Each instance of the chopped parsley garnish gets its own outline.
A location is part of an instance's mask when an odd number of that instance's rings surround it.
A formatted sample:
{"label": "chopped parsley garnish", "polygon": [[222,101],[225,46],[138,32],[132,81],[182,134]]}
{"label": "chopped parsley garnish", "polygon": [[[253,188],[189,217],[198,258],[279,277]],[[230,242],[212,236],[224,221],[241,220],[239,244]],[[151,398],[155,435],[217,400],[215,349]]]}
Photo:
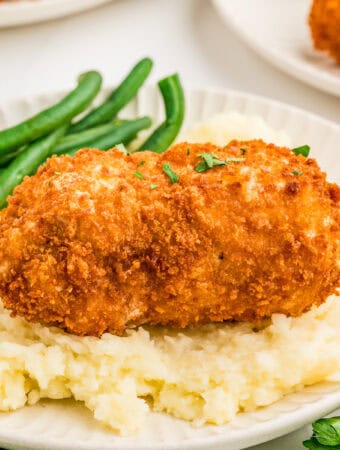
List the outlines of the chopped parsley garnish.
{"label": "chopped parsley garnish", "polygon": [[144,160],[143,160],[139,162],[137,167],[140,167],[144,165],[146,161]]}
{"label": "chopped parsley garnish", "polygon": [[204,153],[197,155],[201,157],[202,157],[203,161],[202,161],[196,165],[194,169],[198,172],[201,173],[215,166],[221,165],[225,165],[225,162],[221,160],[217,159],[217,158],[214,154],[210,153]]}
{"label": "chopped parsley garnish", "polygon": [[137,170],[134,174],[136,177],[140,179],[144,179],[145,178],[143,174],[138,171]]}
{"label": "chopped parsley garnish", "polygon": [[224,162],[221,160],[217,159],[217,157],[213,154],[205,153],[204,153],[197,155],[202,157],[208,167],[208,168],[212,168],[213,166],[220,165],[224,165]]}
{"label": "chopped parsley garnish", "polygon": [[194,170],[200,173],[204,172],[209,169],[210,169],[215,166],[224,166],[231,162],[242,162],[246,159],[244,158],[228,158],[224,160],[221,160],[217,158],[214,154],[210,153],[204,153],[197,155],[201,157],[202,157],[203,161],[199,162],[195,167]]}
{"label": "chopped parsley garnish", "polygon": [[292,149],[292,152],[296,155],[301,155],[305,157],[308,157],[310,150],[310,146],[306,145],[298,147]]}
{"label": "chopped parsley garnish", "polygon": [[156,184],[150,184],[150,189],[153,190],[159,187],[158,186],[157,184]]}
{"label": "chopped parsley garnish", "polygon": [[240,152],[241,151],[243,155],[245,155],[247,151],[248,150],[244,148],[240,148]]}
{"label": "chopped parsley garnish", "polygon": [[303,172],[297,170],[293,170],[291,173],[294,175],[298,175],[299,176],[303,175]]}
{"label": "chopped parsley garnish", "polygon": [[164,163],[163,166],[163,171],[169,178],[172,184],[176,183],[179,181],[179,177],[172,169],[169,163]]}
{"label": "chopped parsley garnish", "polygon": [[190,148],[187,148],[186,153],[188,157],[190,154]]}
{"label": "chopped parsley garnish", "polygon": [[202,161],[194,167],[194,170],[197,172],[201,173],[209,169],[209,168],[206,163],[205,161]]}

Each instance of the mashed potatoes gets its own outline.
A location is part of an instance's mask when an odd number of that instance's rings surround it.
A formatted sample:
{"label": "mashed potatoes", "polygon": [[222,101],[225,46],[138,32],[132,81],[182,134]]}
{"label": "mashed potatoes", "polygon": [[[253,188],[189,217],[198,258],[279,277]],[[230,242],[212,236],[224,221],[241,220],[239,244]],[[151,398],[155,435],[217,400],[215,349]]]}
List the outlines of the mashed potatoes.
{"label": "mashed potatoes", "polygon": [[6,411],[37,402],[42,397],[57,399],[71,397],[84,402],[87,407],[93,411],[95,418],[123,434],[134,433],[140,428],[151,404],[153,410],[166,412],[180,418],[201,424],[206,423],[222,424],[230,420],[240,411],[249,411],[261,406],[268,405],[290,392],[323,380],[340,381],[340,300],[333,298],[324,305],[298,318],[290,318],[276,314],[268,326],[257,332],[248,324],[207,325],[198,329],[178,332],[173,330],[140,328],[129,332],[125,338],[106,334],[100,339],[88,337],[74,337],[56,329],[28,323],[22,318],[11,319],[4,309],[0,309],[0,409]]}
{"label": "mashed potatoes", "polygon": [[[70,336],[58,329],[29,323],[21,318],[10,318],[9,313],[0,305],[0,410],[7,411],[35,403],[44,397],[55,399],[72,397],[83,402],[93,413],[95,418],[121,434],[135,433],[150,410],[166,412],[180,418],[200,424],[208,423],[221,424],[228,422],[240,411],[249,411],[272,403],[288,393],[321,381],[340,381],[340,301],[333,296],[326,304],[297,318],[275,315],[270,322],[257,331],[251,324],[229,324],[209,325],[192,330],[180,331],[158,328],[141,328],[129,331],[123,338],[107,334],[100,338]],[[258,137],[277,143],[288,144],[288,139],[284,134],[273,131],[260,118],[245,118],[236,113],[223,116],[218,116],[188,132],[183,138],[194,141],[213,141],[222,146],[232,138],[247,139]]]}
{"label": "mashed potatoes", "polygon": [[265,142],[272,143],[283,146],[290,146],[290,138],[282,131],[274,130],[259,116],[248,116],[242,115],[236,112],[232,112],[227,114],[218,114],[203,122],[196,125],[180,135],[179,141],[186,141],[200,143],[210,142],[220,146],[224,146],[233,139],[244,140],[248,140],[262,138]]}

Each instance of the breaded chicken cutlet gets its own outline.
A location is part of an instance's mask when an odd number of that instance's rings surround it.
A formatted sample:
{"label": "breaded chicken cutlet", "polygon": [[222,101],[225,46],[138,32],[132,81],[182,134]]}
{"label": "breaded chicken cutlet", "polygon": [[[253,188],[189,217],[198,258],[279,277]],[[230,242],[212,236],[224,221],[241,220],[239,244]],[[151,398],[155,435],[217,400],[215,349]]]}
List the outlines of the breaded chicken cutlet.
{"label": "breaded chicken cutlet", "polygon": [[227,320],[254,321],[279,313],[297,316],[315,305],[320,305],[339,286],[339,187],[328,182],[314,159],[297,156],[289,149],[258,141],[232,142],[223,148],[208,144],[178,144],[162,154],[143,152],[127,155],[115,149],[105,152],[94,150],[82,150],[73,158],[67,156],[51,158],[36,175],[25,179],[9,200],[9,206],[0,213],[0,293],[5,305],[12,313],[45,324],[58,326],[73,334],[99,336],[106,331],[121,335],[127,327],[145,324],[180,327]]}
{"label": "breaded chicken cutlet", "polygon": [[309,23],[315,48],[319,50],[328,52],[339,65],[340,63],[340,0],[313,0],[313,2],[309,17]]}

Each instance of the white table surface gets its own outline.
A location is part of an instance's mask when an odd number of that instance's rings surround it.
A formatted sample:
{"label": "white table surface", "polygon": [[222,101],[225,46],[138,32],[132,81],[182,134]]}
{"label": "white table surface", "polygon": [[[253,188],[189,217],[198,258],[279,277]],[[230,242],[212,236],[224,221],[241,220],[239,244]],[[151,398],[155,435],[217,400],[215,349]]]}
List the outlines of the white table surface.
{"label": "white table surface", "polygon": [[[0,30],[0,102],[17,96],[34,94],[42,91],[57,90],[73,86],[76,75],[90,68],[99,69],[104,75],[106,84],[116,83],[138,58],[148,55],[154,59],[155,65],[150,82],[177,70],[186,84],[222,87],[250,92],[280,100],[306,109],[340,123],[340,99],[320,92],[280,72],[259,57],[225,27],[209,0],[114,0],[109,4],[79,15],[32,26]],[[296,450],[304,448],[301,443],[311,431],[306,428],[284,438],[252,448],[258,450]]]}

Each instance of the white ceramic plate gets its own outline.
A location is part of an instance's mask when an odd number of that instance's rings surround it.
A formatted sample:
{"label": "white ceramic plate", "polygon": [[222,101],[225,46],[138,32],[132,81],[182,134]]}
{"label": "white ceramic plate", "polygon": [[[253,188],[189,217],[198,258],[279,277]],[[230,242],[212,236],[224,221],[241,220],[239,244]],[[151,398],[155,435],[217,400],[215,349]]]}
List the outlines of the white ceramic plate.
{"label": "white ceramic plate", "polygon": [[340,96],[340,67],[327,56],[317,51],[313,47],[307,22],[311,0],[212,0],[223,20],[251,47],[270,62],[282,70],[304,82],[324,91]]}
{"label": "white ceramic plate", "polygon": [[[263,408],[255,412],[240,414],[230,424],[219,427],[207,426],[200,428],[193,428],[190,424],[163,414],[150,413],[143,429],[138,436],[121,438],[99,425],[82,405],[71,401],[53,402],[48,401],[11,413],[0,413],[0,445],[12,449],[44,449],[101,450],[148,449],[158,450],[221,449],[236,450],[267,441],[291,432],[321,416],[331,412],[340,406],[340,383],[329,383],[310,387],[289,396],[269,407]],[[220,91],[204,89],[186,90],[187,107],[185,127],[219,112],[237,111],[246,115],[259,115],[274,128],[285,131],[291,139],[292,145],[296,146],[308,143],[312,148],[311,155],[317,158],[321,166],[328,171],[330,179],[339,180],[339,172],[334,162],[340,139],[340,127],[323,119],[292,107],[246,94],[227,91]],[[10,125],[32,114],[56,101],[61,93],[41,95],[31,99],[23,98],[0,104],[0,128]],[[147,87],[141,91],[137,98],[122,112],[121,117],[131,117],[148,114],[155,118],[156,123],[163,119],[163,109],[161,99],[156,87]]]}
{"label": "white ceramic plate", "polygon": [[113,0],[12,0],[3,2],[0,2],[0,27],[6,27],[17,26],[40,22],[65,16],[92,8]]}

